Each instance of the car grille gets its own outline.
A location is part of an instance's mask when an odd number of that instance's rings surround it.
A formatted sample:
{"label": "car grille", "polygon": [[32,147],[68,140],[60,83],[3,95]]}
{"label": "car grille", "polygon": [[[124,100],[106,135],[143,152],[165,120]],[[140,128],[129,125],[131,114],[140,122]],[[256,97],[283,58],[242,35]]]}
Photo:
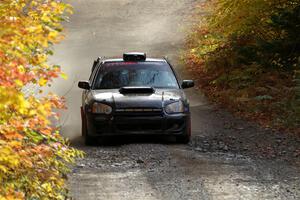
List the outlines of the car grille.
{"label": "car grille", "polygon": [[162,124],[159,122],[146,123],[140,122],[140,123],[122,124],[117,124],[117,126],[116,126],[118,131],[133,132],[140,132],[157,131],[161,131],[162,129]]}
{"label": "car grille", "polygon": [[162,131],[162,120],[163,110],[158,108],[127,108],[123,109],[116,109],[115,112],[116,131],[127,132],[141,132]]}
{"label": "car grille", "polygon": [[115,114],[115,115],[124,116],[161,116],[162,114],[162,109],[158,108],[127,108],[125,109],[116,109]]}

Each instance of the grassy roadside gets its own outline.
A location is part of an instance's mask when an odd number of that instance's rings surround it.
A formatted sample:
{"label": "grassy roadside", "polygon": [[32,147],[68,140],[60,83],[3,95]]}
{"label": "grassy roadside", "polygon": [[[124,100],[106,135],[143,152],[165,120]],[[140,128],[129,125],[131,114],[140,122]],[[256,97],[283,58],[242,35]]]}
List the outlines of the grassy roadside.
{"label": "grassy roadside", "polygon": [[296,1],[286,1],[278,2],[258,0],[249,2],[245,1],[211,0],[204,5],[200,5],[197,9],[208,12],[206,17],[199,17],[187,39],[185,52],[183,58],[187,69],[193,74],[200,88],[211,101],[228,109],[234,113],[247,119],[255,121],[266,127],[279,130],[284,130],[293,133],[300,134],[300,74],[299,70],[300,58],[300,3]]}

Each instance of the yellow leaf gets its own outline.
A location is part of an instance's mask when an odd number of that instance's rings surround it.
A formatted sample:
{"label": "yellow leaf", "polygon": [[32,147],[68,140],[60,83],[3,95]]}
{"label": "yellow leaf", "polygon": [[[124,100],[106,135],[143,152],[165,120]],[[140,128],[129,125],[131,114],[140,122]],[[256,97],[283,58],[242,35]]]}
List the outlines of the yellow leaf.
{"label": "yellow leaf", "polygon": [[18,87],[22,87],[23,86],[23,82],[20,80],[15,80],[15,82]]}
{"label": "yellow leaf", "polygon": [[43,78],[42,77],[39,81],[39,85],[41,86],[45,86],[47,82],[47,80]]}
{"label": "yellow leaf", "polygon": [[58,32],[56,31],[51,31],[48,35],[49,39],[53,40],[58,36]]}
{"label": "yellow leaf", "polygon": [[67,80],[68,78],[68,77],[65,73],[61,73],[60,75],[63,79]]}
{"label": "yellow leaf", "polygon": [[25,69],[23,65],[19,65],[18,68],[19,72],[24,73],[25,73]]}

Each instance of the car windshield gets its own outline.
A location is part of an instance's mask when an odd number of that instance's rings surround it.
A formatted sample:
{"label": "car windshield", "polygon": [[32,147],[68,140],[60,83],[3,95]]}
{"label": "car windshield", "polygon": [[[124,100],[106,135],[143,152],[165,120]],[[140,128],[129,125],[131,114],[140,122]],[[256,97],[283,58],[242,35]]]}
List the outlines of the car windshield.
{"label": "car windshield", "polygon": [[178,84],[173,72],[169,65],[165,62],[112,62],[108,63],[105,63],[101,68],[96,78],[95,83],[95,89],[116,89],[127,86],[149,86],[155,88],[162,88],[179,89]]}

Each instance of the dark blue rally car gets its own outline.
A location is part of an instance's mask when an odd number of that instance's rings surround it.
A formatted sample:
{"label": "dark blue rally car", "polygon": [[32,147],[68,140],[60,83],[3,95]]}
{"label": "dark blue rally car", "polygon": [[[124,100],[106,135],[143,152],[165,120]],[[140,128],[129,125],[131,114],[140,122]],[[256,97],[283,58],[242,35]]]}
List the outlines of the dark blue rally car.
{"label": "dark blue rally car", "polygon": [[195,83],[191,80],[186,80],[180,81],[177,77],[173,68],[166,59],[160,59],[146,58],[146,54],[142,53],[125,53],[121,59],[103,59],[99,58],[94,63],[90,77],[88,81],[79,81],[78,86],[83,89],[81,113],[82,123],[82,134],[87,145],[92,143],[99,138],[107,136],[126,135],[164,135],[175,136],[177,141],[181,143],[188,143],[191,136],[191,118],[190,114],[189,103],[183,89],[193,87]]}

